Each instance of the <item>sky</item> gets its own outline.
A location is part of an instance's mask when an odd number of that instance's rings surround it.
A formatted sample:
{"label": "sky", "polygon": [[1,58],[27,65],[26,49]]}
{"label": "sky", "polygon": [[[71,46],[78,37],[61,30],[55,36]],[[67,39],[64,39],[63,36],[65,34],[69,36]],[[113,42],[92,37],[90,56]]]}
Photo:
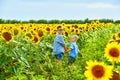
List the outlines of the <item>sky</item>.
{"label": "sky", "polygon": [[75,20],[73,19],[79,20],[83,20],[87,18],[92,19],[101,19],[105,18],[110,19],[117,20],[119,19],[120,21],[120,0],[0,0],[0,18],[5,19],[9,19],[14,20],[12,19],[21,20],[28,20],[33,19],[37,20],[41,19],[45,19],[49,20],[53,19],[66,20],[64,19],[71,20],[69,19]]}

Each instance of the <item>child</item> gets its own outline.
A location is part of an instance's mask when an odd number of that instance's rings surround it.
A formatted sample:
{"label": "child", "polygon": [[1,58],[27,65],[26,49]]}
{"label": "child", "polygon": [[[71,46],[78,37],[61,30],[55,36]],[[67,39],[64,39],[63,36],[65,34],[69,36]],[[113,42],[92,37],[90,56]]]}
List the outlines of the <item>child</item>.
{"label": "child", "polygon": [[68,62],[69,65],[72,65],[75,61],[78,55],[78,52],[79,50],[77,45],[76,42],[78,40],[78,36],[77,35],[73,35],[71,38],[71,42],[72,42],[69,50],[66,51],[69,52],[70,52]]}
{"label": "child", "polygon": [[58,26],[57,28],[58,32],[58,34],[54,40],[54,43],[53,52],[55,56],[56,60],[56,62],[58,62],[62,59],[65,47],[65,43],[62,35],[63,31],[63,30],[62,26]]}

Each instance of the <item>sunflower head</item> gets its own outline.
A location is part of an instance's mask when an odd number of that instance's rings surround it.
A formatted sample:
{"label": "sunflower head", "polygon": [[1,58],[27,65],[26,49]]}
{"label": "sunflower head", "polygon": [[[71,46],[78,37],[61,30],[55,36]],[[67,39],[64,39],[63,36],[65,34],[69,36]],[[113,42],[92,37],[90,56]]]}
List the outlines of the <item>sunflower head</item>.
{"label": "sunflower head", "polygon": [[22,26],[19,28],[22,30],[24,30],[24,27]]}
{"label": "sunflower head", "polygon": [[42,30],[38,30],[38,32],[37,32],[39,37],[43,37],[44,35]]}
{"label": "sunflower head", "polygon": [[13,29],[14,35],[18,35],[19,33],[18,29],[14,29],[14,31]]}
{"label": "sunflower head", "polygon": [[116,36],[116,40],[119,40],[120,38],[120,32],[115,34]]}
{"label": "sunflower head", "polygon": [[120,39],[115,41],[118,42],[116,43],[120,44]]}
{"label": "sunflower head", "polygon": [[116,42],[111,42],[113,43],[108,43],[105,49],[105,57],[109,59],[110,60],[118,62],[120,61],[120,44],[119,44]]}
{"label": "sunflower head", "polygon": [[109,66],[103,63],[104,62],[91,61],[87,61],[87,65],[86,69],[87,69],[84,74],[85,74],[85,75],[87,79],[88,80],[109,80],[112,76],[112,71],[113,67],[111,66]]}
{"label": "sunflower head", "polygon": [[112,36],[113,41],[114,40],[116,40],[116,35],[114,33]]}
{"label": "sunflower head", "polygon": [[78,25],[75,25],[74,28],[78,28]]}
{"label": "sunflower head", "polygon": [[65,32],[65,36],[68,37],[68,32]]}
{"label": "sunflower head", "polygon": [[39,44],[40,40],[38,37],[38,36],[35,35],[33,39],[33,40],[35,44]]}
{"label": "sunflower head", "polygon": [[120,39],[120,31],[117,35]]}
{"label": "sunflower head", "polygon": [[114,71],[113,70],[113,74],[112,78],[109,79],[111,80],[120,80],[120,73],[118,73]]}
{"label": "sunflower head", "polygon": [[46,27],[46,31],[49,32],[50,32],[50,28],[48,27]]}
{"label": "sunflower head", "polygon": [[30,39],[34,38],[33,37],[31,33],[26,33],[25,37]]}
{"label": "sunflower head", "polygon": [[12,40],[13,37],[11,33],[6,31],[7,32],[3,32],[2,34],[2,38],[8,43]]}

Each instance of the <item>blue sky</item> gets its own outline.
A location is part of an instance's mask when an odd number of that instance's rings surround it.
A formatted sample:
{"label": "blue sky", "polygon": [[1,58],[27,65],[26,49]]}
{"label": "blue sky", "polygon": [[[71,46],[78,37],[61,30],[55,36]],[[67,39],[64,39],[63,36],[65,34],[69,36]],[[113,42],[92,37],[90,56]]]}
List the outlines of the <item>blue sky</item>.
{"label": "blue sky", "polygon": [[37,20],[42,19],[49,19],[47,20],[56,19],[62,20],[65,19],[76,19],[78,20],[87,18],[92,19],[101,19],[106,18],[113,19],[115,20],[120,19],[120,0],[0,0],[0,18],[7,19],[27,20],[33,19]]}

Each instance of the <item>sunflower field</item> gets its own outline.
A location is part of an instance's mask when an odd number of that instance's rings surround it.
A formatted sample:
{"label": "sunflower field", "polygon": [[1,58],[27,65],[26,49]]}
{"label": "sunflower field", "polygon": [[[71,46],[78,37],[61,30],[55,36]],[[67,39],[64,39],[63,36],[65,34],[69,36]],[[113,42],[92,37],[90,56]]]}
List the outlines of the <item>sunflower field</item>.
{"label": "sunflower field", "polygon": [[[19,24],[21,23],[13,24],[0,24],[0,80],[120,80],[120,24],[110,23],[102,23],[97,20],[95,21],[90,22],[92,23],[78,24],[67,24],[63,23],[61,24],[30,24],[32,23],[24,24]],[[69,48],[70,44],[70,37],[75,34],[79,36],[79,38],[77,42],[80,52],[78,55],[78,57],[75,62],[74,66],[70,66],[67,64],[69,53],[64,53],[64,58],[63,56],[62,62],[58,63],[55,62],[55,58],[52,51],[53,51],[53,46],[54,38],[56,37],[57,33],[57,27],[61,25],[64,29],[63,35],[67,48]]]}

